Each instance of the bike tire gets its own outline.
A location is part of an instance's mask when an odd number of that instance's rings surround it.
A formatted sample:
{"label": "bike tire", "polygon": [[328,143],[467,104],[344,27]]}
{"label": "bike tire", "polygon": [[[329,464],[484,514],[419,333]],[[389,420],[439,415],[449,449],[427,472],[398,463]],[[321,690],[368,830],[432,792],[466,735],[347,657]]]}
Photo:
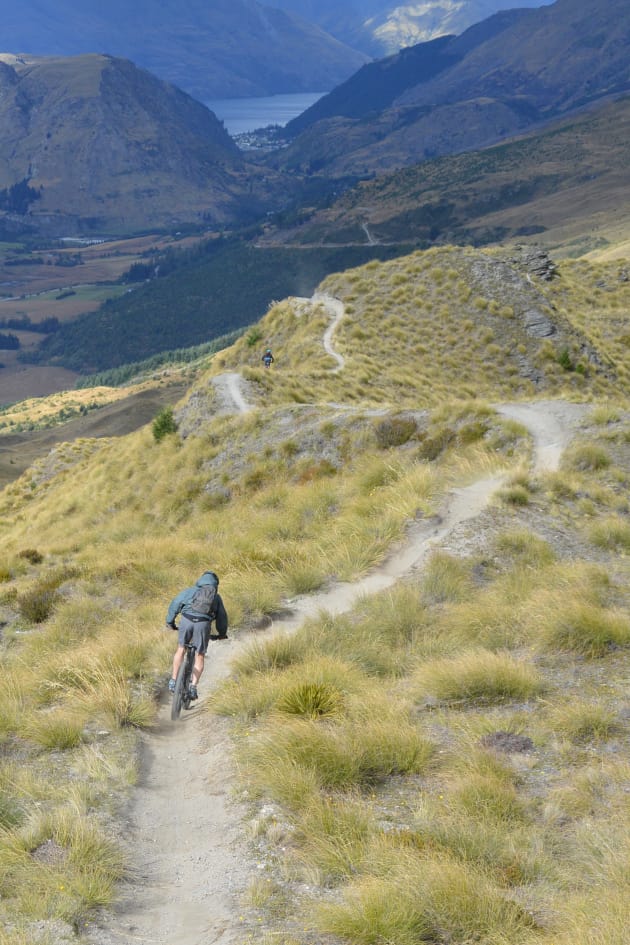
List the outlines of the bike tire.
{"label": "bike tire", "polygon": [[173,694],[171,710],[171,718],[174,722],[179,718],[183,704],[187,695],[188,684],[186,676],[190,674],[188,666],[188,656],[187,653],[179,668],[177,675]]}

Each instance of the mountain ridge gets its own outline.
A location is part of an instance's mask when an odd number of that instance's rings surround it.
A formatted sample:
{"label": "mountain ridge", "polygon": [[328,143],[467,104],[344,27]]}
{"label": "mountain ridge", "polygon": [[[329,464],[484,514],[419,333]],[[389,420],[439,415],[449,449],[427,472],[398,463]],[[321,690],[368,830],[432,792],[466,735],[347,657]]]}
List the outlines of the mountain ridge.
{"label": "mountain ridge", "polygon": [[[614,95],[621,95],[630,90],[630,69],[627,38],[630,28],[630,9],[623,0],[598,0],[586,9],[581,0],[557,0],[552,6],[529,10],[518,10],[496,15],[443,43],[442,56],[453,55],[453,64],[436,72],[427,68],[425,79],[400,92],[394,85],[389,103],[373,116],[364,113],[358,118],[349,118],[338,89],[316,103],[316,110],[299,117],[299,133],[284,151],[271,160],[277,166],[340,177],[351,174],[371,175],[438,156],[486,147]],[[348,80],[355,101],[361,98],[361,75],[367,81],[379,63]],[[413,50],[419,69],[424,59],[433,55],[433,44],[423,44]],[[394,76],[403,73],[403,56],[410,57],[409,49],[389,61]]]}

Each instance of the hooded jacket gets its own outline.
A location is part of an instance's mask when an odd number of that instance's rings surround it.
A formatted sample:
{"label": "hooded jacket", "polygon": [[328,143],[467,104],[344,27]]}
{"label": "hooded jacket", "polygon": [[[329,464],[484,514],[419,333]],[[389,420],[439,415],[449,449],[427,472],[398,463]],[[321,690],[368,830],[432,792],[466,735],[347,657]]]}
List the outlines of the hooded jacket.
{"label": "hooded jacket", "polygon": [[[179,613],[185,611],[191,615],[201,617],[206,616],[188,606],[194,597],[196,591],[199,587],[211,584],[217,586],[219,582],[215,572],[205,571],[194,585],[183,590],[172,600],[169,606],[166,619],[168,625],[173,626],[175,619]],[[221,596],[217,593],[215,599],[213,614],[210,619],[214,618],[219,635],[226,635],[228,627],[228,618]]]}

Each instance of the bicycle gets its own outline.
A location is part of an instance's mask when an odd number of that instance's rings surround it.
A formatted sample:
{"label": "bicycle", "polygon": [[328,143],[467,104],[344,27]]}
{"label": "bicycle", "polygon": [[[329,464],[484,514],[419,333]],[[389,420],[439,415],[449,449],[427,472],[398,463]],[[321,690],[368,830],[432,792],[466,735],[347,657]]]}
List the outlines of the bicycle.
{"label": "bicycle", "polygon": [[179,718],[182,707],[187,710],[190,708],[191,700],[189,693],[190,683],[196,655],[196,647],[190,643],[185,644],[186,651],[176,677],[175,686],[173,693],[171,711],[171,718],[174,722]]}

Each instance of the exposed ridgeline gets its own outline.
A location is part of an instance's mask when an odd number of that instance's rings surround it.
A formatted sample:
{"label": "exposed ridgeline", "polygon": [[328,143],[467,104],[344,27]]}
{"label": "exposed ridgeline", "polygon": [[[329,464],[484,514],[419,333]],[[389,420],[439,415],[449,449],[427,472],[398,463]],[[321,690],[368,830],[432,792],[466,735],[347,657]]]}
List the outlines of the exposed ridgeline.
{"label": "exposed ridgeline", "polygon": [[[558,0],[554,5],[534,10],[514,10],[497,14],[456,37],[451,37],[402,51],[399,55],[369,65],[306,112],[287,130],[300,133],[292,146],[276,156],[276,161],[287,167],[338,177],[350,174],[368,174],[401,167],[437,156],[481,148],[585,107],[630,90],[630,58],[628,54],[630,7],[625,0],[595,0],[587,5],[581,0]],[[376,114],[372,106],[371,89],[379,87]]]}
{"label": "exposed ridgeline", "polygon": [[[624,267],[613,263],[605,270],[564,262],[556,269],[544,250],[513,247],[495,252],[445,246],[382,263],[370,262],[361,267],[328,277],[307,307],[302,299],[289,299],[273,307],[260,324],[260,337],[271,343],[283,383],[273,385],[264,402],[272,397],[300,403],[325,402],[396,404],[401,408],[436,407],[448,399],[477,397],[510,399],[572,392],[577,396],[613,396],[627,387],[624,317],[615,314],[630,301],[630,287]],[[256,365],[260,355],[245,336],[216,359],[225,370],[242,370],[243,365]],[[334,333],[334,351],[344,359],[344,369],[336,372],[337,363],[321,343],[332,317],[324,297],[334,296],[345,308]]]}
{"label": "exposed ridgeline", "polygon": [[123,232],[186,221],[218,223],[256,212],[256,171],[247,171],[237,148],[212,112],[177,88],[126,61],[106,55],[87,55],[70,58],[38,58],[3,55],[0,70],[0,189],[14,193],[11,188],[30,188],[20,206],[6,205],[5,227],[38,229],[54,235],[73,235],[77,232]]}
{"label": "exposed ridgeline", "polygon": [[321,28],[290,13],[250,0],[214,0],[204,3],[193,0],[157,3],[153,0],[111,0],[106,4],[99,0],[24,0],[3,11],[2,45],[6,51],[43,55],[76,55],[105,49],[115,55],[128,58],[205,102],[213,98],[264,95],[329,89],[352,74],[368,57],[324,32]]}

